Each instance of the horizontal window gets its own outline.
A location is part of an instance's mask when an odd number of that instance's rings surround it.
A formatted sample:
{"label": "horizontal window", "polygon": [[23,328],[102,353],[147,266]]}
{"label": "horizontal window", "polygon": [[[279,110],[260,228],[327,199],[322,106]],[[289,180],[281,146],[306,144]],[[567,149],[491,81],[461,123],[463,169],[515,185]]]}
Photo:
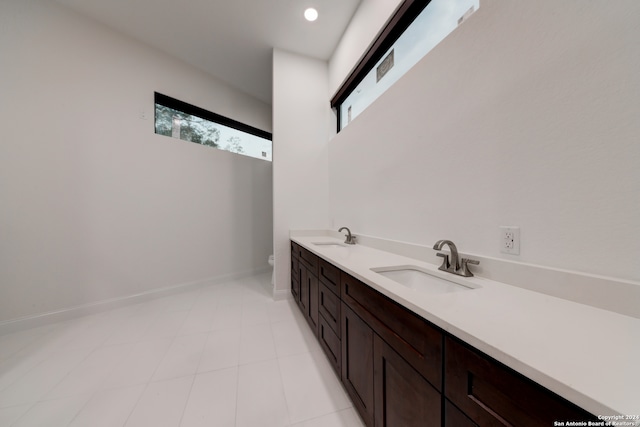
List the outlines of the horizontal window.
{"label": "horizontal window", "polygon": [[178,100],[155,92],[155,133],[251,157],[272,161],[272,134],[267,132]]}
{"label": "horizontal window", "polygon": [[448,35],[452,32],[479,7],[479,0],[407,0],[399,8],[397,13],[390,20],[346,82],[332,101],[332,106],[338,110],[338,131],[344,128]]}

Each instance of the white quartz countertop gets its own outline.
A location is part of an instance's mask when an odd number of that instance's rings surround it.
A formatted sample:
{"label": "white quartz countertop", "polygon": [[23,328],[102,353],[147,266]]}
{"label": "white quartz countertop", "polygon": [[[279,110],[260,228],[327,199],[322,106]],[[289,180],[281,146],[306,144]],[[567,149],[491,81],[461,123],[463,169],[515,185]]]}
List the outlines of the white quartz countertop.
{"label": "white quartz countertop", "polygon": [[327,236],[291,236],[292,240],[444,330],[595,415],[640,415],[640,319],[566,300],[479,277],[463,278],[480,288],[443,294],[427,294],[403,286],[371,270],[378,267],[409,265],[418,266],[446,279],[454,279],[458,276],[440,271],[432,264],[358,244],[345,247],[314,245],[318,242],[342,243],[342,240]]}

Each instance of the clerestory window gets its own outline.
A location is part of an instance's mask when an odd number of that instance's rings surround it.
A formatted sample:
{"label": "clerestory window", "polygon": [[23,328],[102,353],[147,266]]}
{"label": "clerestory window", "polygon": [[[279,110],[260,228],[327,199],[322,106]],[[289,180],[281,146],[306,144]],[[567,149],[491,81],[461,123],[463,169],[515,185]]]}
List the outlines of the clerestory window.
{"label": "clerestory window", "polygon": [[331,106],[337,110],[338,124],[338,132],[344,128],[398,80],[421,59],[476,11],[479,7],[479,0],[405,0],[378,35],[361,60],[331,101]]}
{"label": "clerestory window", "polygon": [[155,97],[155,133],[227,151],[268,161],[272,161],[272,134],[195,106],[156,92]]}

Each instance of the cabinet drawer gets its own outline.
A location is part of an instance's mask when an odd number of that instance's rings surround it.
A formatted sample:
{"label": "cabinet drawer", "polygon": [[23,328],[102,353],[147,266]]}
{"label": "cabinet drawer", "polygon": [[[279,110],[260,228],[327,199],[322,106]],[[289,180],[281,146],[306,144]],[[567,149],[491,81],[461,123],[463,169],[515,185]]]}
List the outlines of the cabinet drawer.
{"label": "cabinet drawer", "polygon": [[300,247],[300,261],[314,276],[318,277],[318,262],[319,258],[314,254],[302,247]]}
{"label": "cabinet drawer", "polygon": [[476,350],[472,349],[448,336],[445,341],[445,396],[478,426],[509,425],[526,427],[549,426],[555,421],[564,420],[586,421],[595,419],[592,415],[507,367]]}
{"label": "cabinet drawer", "polygon": [[341,342],[339,337],[329,325],[327,321],[322,314],[319,317],[318,339],[320,344],[331,364],[337,375],[341,376]]}
{"label": "cabinet drawer", "polygon": [[361,317],[388,343],[440,392],[442,388],[442,358],[443,336],[442,332],[412,312],[389,299],[365,284],[343,272],[341,276],[342,290],[342,300],[357,314]]}
{"label": "cabinet drawer", "polygon": [[292,257],[299,258],[300,256],[300,251],[301,247],[296,243],[292,241],[290,242],[291,246],[291,255]]}
{"label": "cabinet drawer", "polygon": [[321,280],[319,288],[319,311],[324,316],[325,320],[331,328],[336,333],[338,338],[340,338],[340,310],[341,302],[338,296],[329,290],[327,286]]}
{"label": "cabinet drawer", "polygon": [[339,296],[340,294],[340,270],[336,267],[323,259],[319,258],[318,261],[319,266],[318,275],[320,281],[326,285],[326,287]]}

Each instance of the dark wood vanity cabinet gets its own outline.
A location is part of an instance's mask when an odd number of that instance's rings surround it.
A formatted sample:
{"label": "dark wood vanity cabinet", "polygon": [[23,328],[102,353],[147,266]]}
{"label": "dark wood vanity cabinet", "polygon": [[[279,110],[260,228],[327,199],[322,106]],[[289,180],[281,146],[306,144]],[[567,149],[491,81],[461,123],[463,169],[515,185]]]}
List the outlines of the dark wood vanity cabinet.
{"label": "dark wood vanity cabinet", "polygon": [[318,317],[319,315],[318,307],[319,297],[318,266],[318,257],[312,254],[307,250],[293,242],[291,243],[292,251],[292,272],[291,287],[292,295],[305,316],[305,318],[316,336],[318,335],[319,321]]}
{"label": "dark wood vanity cabinet", "polygon": [[341,379],[354,405],[367,426],[396,427],[441,426],[441,394],[424,377],[391,346],[386,342],[361,318],[343,302],[342,329],[342,349],[343,361]]}
{"label": "dark wood vanity cabinet", "polygon": [[592,415],[445,332],[416,314],[292,241],[292,294],[364,422],[369,427],[436,427],[534,426],[551,425],[558,420],[594,420]]}
{"label": "dark wood vanity cabinet", "polygon": [[329,289],[320,278],[319,291],[319,322],[318,337],[320,344],[331,363],[338,377],[341,373],[342,350],[341,349],[341,303],[340,298]]}
{"label": "dark wood vanity cabinet", "polygon": [[414,314],[344,272],[341,277],[342,285],[342,353],[343,357],[342,380],[356,408],[368,426],[384,427],[405,426],[440,427],[442,418],[441,410],[442,400],[440,391],[442,378],[442,332]]}
{"label": "dark wood vanity cabinet", "polygon": [[374,408],[374,334],[373,329],[343,302],[342,311],[342,362],[341,379],[356,409],[367,426],[373,426]]}
{"label": "dark wood vanity cabinet", "polygon": [[346,273],[342,273],[342,301],[364,320],[367,324],[420,374],[438,390],[442,389],[442,360],[443,332],[417,315]]}
{"label": "dark wood vanity cabinet", "polygon": [[341,329],[341,311],[340,288],[340,270],[336,267],[322,259],[318,259],[319,292],[318,304],[319,316],[319,324],[318,337],[320,344],[331,363],[338,376],[341,375],[342,360]]}

